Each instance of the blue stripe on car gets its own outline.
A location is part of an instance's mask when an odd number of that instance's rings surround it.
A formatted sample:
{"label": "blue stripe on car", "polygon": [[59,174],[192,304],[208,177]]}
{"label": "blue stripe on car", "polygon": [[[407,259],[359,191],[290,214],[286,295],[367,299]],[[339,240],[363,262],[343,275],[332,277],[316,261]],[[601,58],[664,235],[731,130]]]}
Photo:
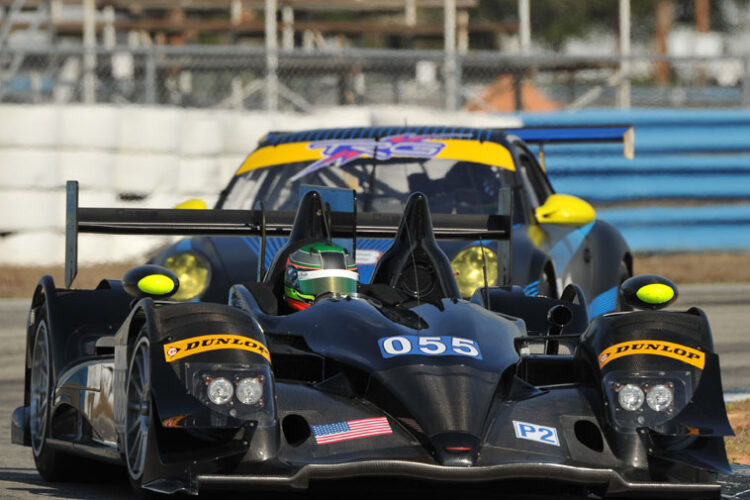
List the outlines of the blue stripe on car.
{"label": "blue stripe on car", "polygon": [[615,310],[617,302],[618,286],[614,286],[594,298],[590,303],[588,307],[590,317],[592,318]]}
{"label": "blue stripe on car", "polygon": [[527,285],[523,288],[523,293],[528,296],[534,296],[538,295],[538,286],[540,282],[539,280],[532,282]]}
{"label": "blue stripe on car", "polygon": [[561,273],[568,265],[575,254],[594,225],[594,221],[568,233],[565,237],[556,243],[551,249],[549,254],[554,263],[558,273]]}
{"label": "blue stripe on car", "polygon": [[186,238],[179,241],[174,249],[178,252],[183,252],[188,251],[192,249],[192,238]]}

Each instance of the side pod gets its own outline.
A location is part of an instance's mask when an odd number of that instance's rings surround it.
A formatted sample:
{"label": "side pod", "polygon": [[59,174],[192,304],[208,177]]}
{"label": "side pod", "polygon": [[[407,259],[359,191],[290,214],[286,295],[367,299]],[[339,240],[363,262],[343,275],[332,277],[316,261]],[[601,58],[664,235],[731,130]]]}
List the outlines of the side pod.
{"label": "side pod", "polygon": [[[705,314],[696,307],[684,312],[664,311],[642,311],[602,316],[594,320],[583,336],[581,345],[591,363],[595,375],[601,382],[602,395],[608,410],[608,423],[616,440],[631,441],[637,434],[649,456],[692,466],[724,472],[730,470],[721,437],[733,435],[724,406],[718,356],[714,353],[711,332]],[[680,453],[674,453],[678,443]]]}

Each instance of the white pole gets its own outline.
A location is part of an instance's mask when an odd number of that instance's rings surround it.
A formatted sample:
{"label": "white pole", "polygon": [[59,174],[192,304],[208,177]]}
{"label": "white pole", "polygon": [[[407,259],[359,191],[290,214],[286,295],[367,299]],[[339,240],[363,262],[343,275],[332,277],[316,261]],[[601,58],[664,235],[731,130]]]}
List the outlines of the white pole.
{"label": "white pole", "polygon": [[631,23],[630,0],[619,0],[619,20],[620,42],[620,52],[621,60],[620,64],[621,80],[618,95],[618,106],[621,108],[631,108],[630,66],[631,44]]}
{"label": "white pole", "polygon": [[416,25],[416,21],[417,17],[416,12],[416,0],[405,0],[405,24],[412,26]]}
{"label": "white pole", "polygon": [[85,103],[94,103],[96,98],[96,77],[95,73],[96,63],[96,55],[95,51],[96,45],[96,9],[95,0],[83,0],[83,43],[85,51],[84,58],[83,99]]}
{"label": "white pole", "polygon": [[530,0],[518,0],[518,6],[520,49],[522,54],[528,54],[530,50],[531,40],[530,8]]}
{"label": "white pole", "polygon": [[285,50],[290,50],[294,49],[294,13],[293,6],[286,6],[282,7],[282,48]]}
{"label": "white pole", "polygon": [[265,34],[266,56],[266,109],[269,111],[277,111],[278,107],[278,77],[277,73],[278,65],[278,50],[277,27],[277,0],[265,0]]}
{"label": "white pole", "polygon": [[115,19],[115,11],[113,6],[108,5],[102,8],[102,14],[105,24],[102,35],[103,46],[108,50],[112,50],[116,44],[116,33],[114,25]]}
{"label": "white pole", "polygon": [[445,71],[446,107],[449,111],[457,109],[458,101],[457,95],[458,91],[456,53],[456,0],[444,0],[444,41]]}

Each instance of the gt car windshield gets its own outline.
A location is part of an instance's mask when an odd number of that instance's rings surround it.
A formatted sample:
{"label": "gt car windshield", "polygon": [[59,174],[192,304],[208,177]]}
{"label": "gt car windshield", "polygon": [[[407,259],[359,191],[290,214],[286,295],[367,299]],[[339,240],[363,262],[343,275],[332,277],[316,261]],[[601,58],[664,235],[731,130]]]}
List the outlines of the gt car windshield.
{"label": "gt car windshield", "polygon": [[358,210],[376,212],[400,212],[409,194],[416,191],[426,193],[432,213],[496,213],[498,209],[500,188],[513,186],[513,172],[506,169],[478,163],[443,159],[429,159],[395,158],[385,161],[366,159],[350,162],[341,166],[322,168],[308,172],[293,181],[294,176],[309,166],[309,162],[298,162],[251,170],[235,178],[218,208],[233,209],[251,209],[257,201],[263,201],[267,210],[293,210],[297,206],[299,185],[319,185],[357,190]]}

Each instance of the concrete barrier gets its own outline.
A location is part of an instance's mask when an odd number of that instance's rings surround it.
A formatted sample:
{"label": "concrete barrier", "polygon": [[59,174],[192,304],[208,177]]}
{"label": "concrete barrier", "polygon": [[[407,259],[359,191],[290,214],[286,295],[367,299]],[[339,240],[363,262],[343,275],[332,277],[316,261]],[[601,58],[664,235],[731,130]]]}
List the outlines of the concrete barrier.
{"label": "concrete barrier", "polygon": [[31,105],[13,105],[3,104],[0,108],[0,145],[4,147],[57,147],[59,136],[59,107],[52,105],[35,106]]}

